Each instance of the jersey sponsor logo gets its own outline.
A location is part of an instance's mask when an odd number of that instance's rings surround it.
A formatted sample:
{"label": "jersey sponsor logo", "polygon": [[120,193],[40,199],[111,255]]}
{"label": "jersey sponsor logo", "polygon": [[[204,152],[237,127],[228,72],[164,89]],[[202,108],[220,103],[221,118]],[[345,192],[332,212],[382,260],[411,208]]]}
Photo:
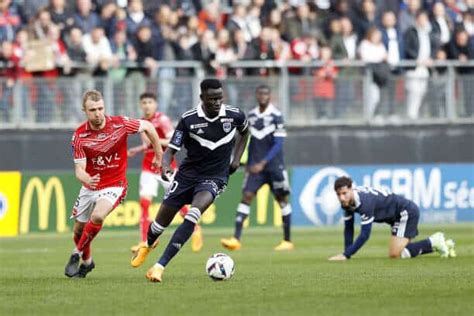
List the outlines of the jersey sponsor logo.
{"label": "jersey sponsor logo", "polygon": [[[111,126],[115,129],[121,128],[125,125],[121,124],[114,124]],[[127,118],[126,118],[127,120],[129,119]]]}
{"label": "jersey sponsor logo", "polygon": [[121,160],[120,155],[119,157],[118,153],[116,153],[106,156],[101,156],[95,157],[91,159],[94,165],[101,166],[101,167],[106,166],[107,166],[113,161],[117,161]]}
{"label": "jersey sponsor logo", "polygon": [[208,123],[206,122],[207,123],[192,124],[190,125],[190,129],[195,129],[208,127]]}
{"label": "jersey sponsor logo", "polygon": [[[24,234],[29,232],[30,222],[30,214],[35,191],[38,205],[37,207],[39,215],[38,229],[43,231],[48,229],[49,215],[51,210],[50,205],[51,201],[56,201],[56,232],[67,232],[66,205],[65,196],[62,184],[58,177],[50,177],[44,185],[39,177],[33,177],[27,182],[21,202],[20,217],[20,233]],[[55,196],[53,198],[53,191]]]}
{"label": "jersey sponsor logo", "polygon": [[97,135],[97,139],[104,139],[109,135],[105,133],[101,133]]}
{"label": "jersey sponsor logo", "polygon": [[79,134],[80,139],[81,138],[84,138],[90,135],[90,133],[83,133]]}
{"label": "jersey sponsor logo", "polygon": [[232,122],[230,123],[234,122],[234,118],[223,118],[219,120],[221,121],[220,122],[224,123],[227,122]]}
{"label": "jersey sponsor logo", "polygon": [[223,124],[223,128],[224,132],[228,133],[230,132],[232,128],[232,124],[230,122],[226,122],[224,123]]}
{"label": "jersey sponsor logo", "polygon": [[333,188],[335,180],[339,177],[348,175],[345,170],[335,167],[328,167],[326,168],[322,168],[311,177],[303,188],[299,197],[299,202],[305,216],[315,225],[334,224],[339,220],[336,217],[340,210],[340,204]]}

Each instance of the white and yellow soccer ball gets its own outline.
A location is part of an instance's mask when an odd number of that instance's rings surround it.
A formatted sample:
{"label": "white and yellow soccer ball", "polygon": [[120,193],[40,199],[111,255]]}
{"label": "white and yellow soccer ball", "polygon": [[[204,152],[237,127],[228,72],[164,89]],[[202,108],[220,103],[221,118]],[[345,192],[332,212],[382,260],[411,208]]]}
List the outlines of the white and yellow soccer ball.
{"label": "white and yellow soccer ball", "polygon": [[207,259],[206,268],[206,272],[211,279],[218,281],[227,280],[231,278],[234,273],[235,269],[234,261],[231,257],[226,254],[222,253],[215,253]]}

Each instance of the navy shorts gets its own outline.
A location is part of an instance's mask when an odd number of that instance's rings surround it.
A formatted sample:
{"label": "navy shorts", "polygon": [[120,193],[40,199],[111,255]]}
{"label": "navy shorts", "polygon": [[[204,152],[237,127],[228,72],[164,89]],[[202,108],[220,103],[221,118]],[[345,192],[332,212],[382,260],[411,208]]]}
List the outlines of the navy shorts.
{"label": "navy shorts", "polygon": [[286,170],[282,169],[283,170],[263,171],[256,174],[254,173],[246,172],[243,185],[243,192],[251,192],[255,194],[259,189],[259,188],[265,184],[269,184],[274,195],[282,196],[290,194],[290,190],[288,178],[288,174]]}
{"label": "navy shorts", "polygon": [[193,198],[198,192],[207,191],[211,193],[214,199],[226,189],[226,182],[221,179],[212,177],[194,178],[185,177],[178,171],[165,194],[163,202],[164,204],[180,208],[185,205],[192,203]]}
{"label": "navy shorts", "polygon": [[403,209],[392,226],[392,236],[401,237],[412,239],[418,235],[418,230],[417,228],[419,220],[419,213],[420,215],[419,209],[417,205],[413,203],[408,203]]}

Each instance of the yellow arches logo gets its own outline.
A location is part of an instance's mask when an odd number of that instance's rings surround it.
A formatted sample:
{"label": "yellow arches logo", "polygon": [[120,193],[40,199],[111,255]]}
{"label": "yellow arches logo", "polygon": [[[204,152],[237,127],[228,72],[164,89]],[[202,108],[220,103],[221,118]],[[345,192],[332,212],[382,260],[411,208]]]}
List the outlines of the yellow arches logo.
{"label": "yellow arches logo", "polygon": [[52,177],[47,180],[45,186],[39,177],[32,177],[26,185],[21,203],[20,220],[20,233],[25,234],[29,232],[31,208],[34,192],[36,192],[38,205],[38,228],[43,231],[48,229],[49,216],[50,212],[50,206],[52,199],[53,190],[54,190],[56,203],[56,232],[67,232],[66,205],[65,196],[62,184],[58,177]]}

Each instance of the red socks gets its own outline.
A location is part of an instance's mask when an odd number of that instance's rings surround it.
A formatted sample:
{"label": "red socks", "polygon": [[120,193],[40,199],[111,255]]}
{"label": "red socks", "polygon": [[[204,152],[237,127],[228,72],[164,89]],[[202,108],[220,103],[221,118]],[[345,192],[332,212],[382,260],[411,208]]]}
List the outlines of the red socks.
{"label": "red socks", "polygon": [[[82,258],[84,261],[89,259],[91,255],[91,253],[90,242],[89,244],[83,251]],[[74,234],[74,241],[77,248],[80,238],[81,237],[79,237]]]}
{"label": "red socks", "polygon": [[151,202],[152,201],[142,198],[140,198],[141,215],[140,222],[141,239],[142,241],[146,241],[147,240],[147,236],[148,228],[150,224],[149,217],[149,209]]}
{"label": "red socks", "polygon": [[90,221],[85,225],[85,226],[81,237],[79,241],[76,246],[79,251],[83,252],[83,255],[85,255],[88,248],[89,255],[90,255],[90,244],[97,234],[98,234],[102,227],[102,224],[95,224]]}
{"label": "red socks", "polygon": [[180,212],[180,215],[184,218],[188,212],[189,211],[189,207],[186,205],[182,207],[179,212]]}

